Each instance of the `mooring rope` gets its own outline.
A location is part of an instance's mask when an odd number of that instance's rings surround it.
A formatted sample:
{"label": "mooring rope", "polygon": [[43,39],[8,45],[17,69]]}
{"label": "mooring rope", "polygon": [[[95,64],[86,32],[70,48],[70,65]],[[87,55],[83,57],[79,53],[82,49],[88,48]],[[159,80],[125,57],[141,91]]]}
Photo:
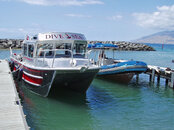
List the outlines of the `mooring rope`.
{"label": "mooring rope", "polygon": [[21,65],[17,68],[19,69],[15,69],[17,70],[10,72],[13,73],[14,73],[20,70],[21,68],[22,70],[23,65]]}

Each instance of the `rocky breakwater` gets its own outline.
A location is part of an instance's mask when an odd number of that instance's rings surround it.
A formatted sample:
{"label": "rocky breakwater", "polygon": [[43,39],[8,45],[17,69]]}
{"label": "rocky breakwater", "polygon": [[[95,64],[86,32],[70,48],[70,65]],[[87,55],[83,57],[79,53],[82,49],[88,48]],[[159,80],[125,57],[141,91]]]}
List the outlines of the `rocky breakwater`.
{"label": "rocky breakwater", "polygon": [[154,51],[156,50],[152,47],[144,44],[139,43],[135,43],[122,41],[117,41],[119,42],[115,41],[88,41],[88,43],[94,43],[92,44],[99,43],[105,43],[103,44],[108,43],[110,43],[118,46],[119,47],[115,50],[126,51]]}
{"label": "rocky breakwater", "polygon": [[[128,51],[155,51],[155,49],[149,46],[144,44],[136,43],[121,41],[88,41],[88,43],[93,43],[93,44],[101,42],[99,43],[110,43],[118,46],[117,50]],[[0,39],[0,49],[8,49],[9,47],[14,48],[21,48],[22,46],[23,39]]]}
{"label": "rocky breakwater", "polygon": [[8,49],[9,47],[13,48],[17,48],[15,49],[20,48],[21,48],[23,40],[24,39],[0,39],[0,49]]}

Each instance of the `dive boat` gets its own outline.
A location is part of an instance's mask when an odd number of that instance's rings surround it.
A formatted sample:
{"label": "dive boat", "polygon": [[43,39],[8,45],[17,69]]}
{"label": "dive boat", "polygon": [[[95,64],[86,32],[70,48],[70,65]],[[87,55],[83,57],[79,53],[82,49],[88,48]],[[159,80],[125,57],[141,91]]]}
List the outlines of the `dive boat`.
{"label": "dive boat", "polygon": [[[101,68],[96,76],[104,79],[108,79],[117,82],[121,83],[125,83],[125,84],[129,83],[135,74],[139,74],[146,71],[147,69],[147,64],[141,61],[137,61],[129,60],[131,61],[123,60],[116,60],[115,57],[114,52],[116,49],[117,51],[118,46],[112,44],[106,43],[108,44],[98,43],[95,44],[90,44],[88,45],[88,49],[93,50],[95,50],[95,53],[97,52],[98,53],[98,58],[94,57],[95,64],[99,65]],[[113,51],[113,53],[112,58],[107,58],[110,56],[106,56],[109,54],[105,52],[107,51],[105,50],[110,50],[106,52],[112,53],[111,52]],[[97,54],[93,54],[96,56]]]}
{"label": "dive boat", "polygon": [[87,51],[87,41],[84,35],[78,33],[60,32],[54,32],[50,33],[40,33],[36,35],[32,36],[27,36],[23,42],[22,53],[17,55],[11,52],[10,61],[11,59],[11,66],[13,71],[17,71],[17,78],[22,80],[26,83],[28,88],[35,93],[45,97],[49,95],[50,90],[53,89],[55,94],[56,91],[58,91],[57,88],[61,87],[70,89],[85,93],[88,88],[99,70],[99,66],[93,64],[89,58],[90,52],[92,51]]}

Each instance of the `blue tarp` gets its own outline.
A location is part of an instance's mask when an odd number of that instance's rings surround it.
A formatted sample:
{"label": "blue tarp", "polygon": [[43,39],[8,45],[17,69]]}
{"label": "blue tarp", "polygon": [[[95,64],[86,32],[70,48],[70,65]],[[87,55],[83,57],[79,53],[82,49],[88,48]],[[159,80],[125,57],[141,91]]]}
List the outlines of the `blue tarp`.
{"label": "blue tarp", "polygon": [[88,44],[88,48],[95,48],[93,49],[98,48],[118,48],[118,46],[113,44],[108,43],[102,44],[104,43],[97,43],[93,44]]}
{"label": "blue tarp", "polygon": [[139,61],[129,61],[125,62],[122,62],[114,64],[109,65],[105,65],[101,66],[101,69],[108,69],[118,67],[122,67],[135,66],[142,66],[147,67],[147,64],[143,62]]}

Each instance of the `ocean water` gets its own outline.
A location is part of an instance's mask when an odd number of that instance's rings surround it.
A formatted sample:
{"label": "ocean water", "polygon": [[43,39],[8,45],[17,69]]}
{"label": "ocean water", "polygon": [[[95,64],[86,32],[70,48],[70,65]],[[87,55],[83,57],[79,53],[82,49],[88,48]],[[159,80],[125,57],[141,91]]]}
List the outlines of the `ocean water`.
{"label": "ocean water", "polygon": [[[129,130],[169,130],[173,130],[174,126],[174,91],[170,88],[165,85],[165,79],[161,79],[160,85],[155,82],[155,84],[149,83],[149,76],[141,73],[140,77],[139,82],[136,82],[135,77],[133,79],[128,85],[124,85],[95,78],[90,87],[87,91],[85,95],[70,91],[59,91],[56,97],[52,97],[44,98],[33,93],[26,89],[24,83],[15,83],[19,91],[27,121],[32,130]],[[174,63],[171,62],[174,58],[174,45],[165,45],[162,49],[162,45],[158,44],[149,44],[154,47],[158,51],[151,52],[117,51],[115,55],[117,59],[123,59],[128,60],[130,59],[144,61],[148,64],[166,67],[174,68]],[[0,59],[9,58],[9,50],[0,50]],[[17,50],[14,52],[18,53],[21,51]]]}

